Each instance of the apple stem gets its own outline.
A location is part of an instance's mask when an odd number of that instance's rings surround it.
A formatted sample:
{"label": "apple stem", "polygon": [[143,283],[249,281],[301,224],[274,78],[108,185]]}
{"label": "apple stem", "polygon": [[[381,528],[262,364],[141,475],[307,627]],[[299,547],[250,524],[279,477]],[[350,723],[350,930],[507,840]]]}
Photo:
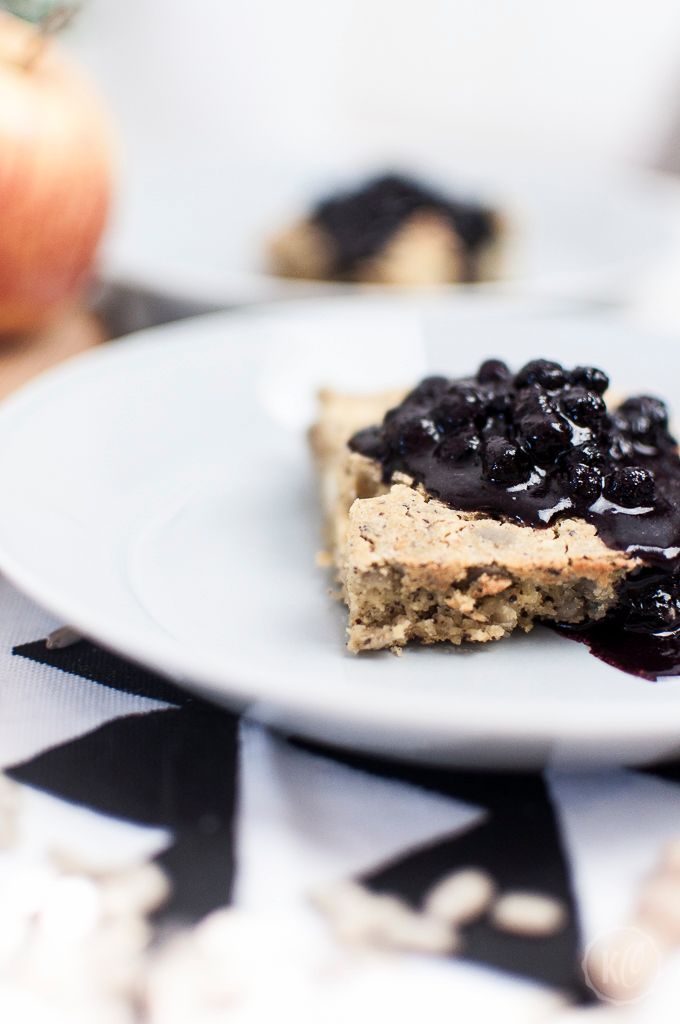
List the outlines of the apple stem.
{"label": "apple stem", "polygon": [[67,3],[58,5],[52,10],[42,17],[37,24],[35,33],[22,63],[23,69],[27,71],[32,70],[43,53],[49,38],[58,32],[71,22],[79,7],[80,3]]}

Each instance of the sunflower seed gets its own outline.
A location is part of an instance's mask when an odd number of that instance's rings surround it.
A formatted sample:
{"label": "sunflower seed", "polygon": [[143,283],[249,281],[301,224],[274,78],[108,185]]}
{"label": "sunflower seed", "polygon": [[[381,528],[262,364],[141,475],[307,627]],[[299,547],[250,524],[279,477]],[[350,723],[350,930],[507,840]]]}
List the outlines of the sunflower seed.
{"label": "sunflower seed", "polygon": [[554,898],[540,893],[516,891],[506,893],[497,900],[492,911],[492,922],[497,929],[519,935],[538,937],[549,936],[559,931],[565,926],[567,919],[566,909],[563,903]]}
{"label": "sunflower seed", "polygon": [[470,868],[454,872],[446,877],[431,889],[427,895],[424,904],[424,912],[428,915],[448,922],[454,925],[465,925],[479,917],[487,910],[495,894],[495,884],[487,873],[477,869]]}
{"label": "sunflower seed", "polygon": [[83,640],[83,636],[70,627],[65,626],[52,631],[47,637],[45,641],[45,645],[48,650],[57,650],[67,648]]}

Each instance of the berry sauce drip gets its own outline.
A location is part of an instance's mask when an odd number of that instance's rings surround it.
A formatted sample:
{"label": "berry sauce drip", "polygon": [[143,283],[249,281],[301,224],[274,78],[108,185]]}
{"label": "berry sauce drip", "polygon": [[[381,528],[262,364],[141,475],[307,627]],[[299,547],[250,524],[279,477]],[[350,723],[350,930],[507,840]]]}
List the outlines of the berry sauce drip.
{"label": "berry sauce drip", "polygon": [[398,471],[409,475],[434,497],[459,510],[480,512],[533,527],[548,527],[561,518],[581,518],[593,524],[606,545],[638,557],[644,564],[621,582],[617,607],[605,619],[586,627],[558,627],[560,632],[587,643],[593,653],[611,664],[647,678],[680,674],[680,461],[676,442],[668,430],[668,412],[663,402],[651,396],[633,396],[609,411],[602,397],[610,381],[600,369],[585,366],[569,371],[555,362],[534,359],[514,375],[501,360],[487,360],[474,377],[454,381],[438,376],[426,378],[395,408],[388,411],[381,425],[357,432],[349,448],[381,463],[385,483]]}
{"label": "berry sauce drip", "polygon": [[363,262],[378,254],[407,218],[420,211],[440,213],[448,220],[461,240],[467,256],[467,279],[475,279],[475,256],[482,245],[491,240],[495,233],[493,214],[487,209],[474,203],[449,201],[442,196],[406,178],[396,175],[390,175],[373,180],[358,191],[333,197],[319,204],[312,215],[312,219],[332,236],[335,248],[335,272],[338,276],[349,275]]}

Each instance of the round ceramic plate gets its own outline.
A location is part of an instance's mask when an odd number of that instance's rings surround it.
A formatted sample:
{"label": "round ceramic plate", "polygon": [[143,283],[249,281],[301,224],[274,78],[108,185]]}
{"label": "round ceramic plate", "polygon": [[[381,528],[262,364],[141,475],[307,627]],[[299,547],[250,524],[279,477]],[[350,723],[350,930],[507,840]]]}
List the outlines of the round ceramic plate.
{"label": "round ceramic plate", "polygon": [[651,684],[596,661],[584,647],[541,629],[481,648],[413,647],[400,658],[387,653],[351,657],[344,647],[345,609],[329,597],[330,576],[314,566],[320,531],[315,486],[305,439],[319,385],[362,391],[409,383],[433,369],[455,375],[471,371],[484,356],[499,355],[516,365],[539,354],[573,363],[594,362],[612,371],[617,389],[659,390],[680,408],[680,351],[676,342],[641,336],[612,320],[531,315],[520,306],[474,301],[414,303],[410,301],[329,300],[237,314],[223,314],[156,329],[77,359],[32,384],[0,409],[0,568],[35,599],[89,636],[219,700],[244,702],[261,719],[287,730],[391,754],[469,765],[494,764],[633,762],[675,753],[680,745],[680,678]]}
{"label": "round ceramic plate", "polygon": [[[108,277],[131,279],[159,290],[217,305],[301,297],[355,290],[361,286],[281,279],[267,272],[265,255],[267,242],[272,233],[307,211],[314,199],[367,178],[375,169],[352,166],[303,170],[286,166],[245,164],[235,155],[227,166],[185,167],[173,163],[172,174],[159,177],[155,166],[146,175],[142,168],[129,183],[106,249],[103,270]],[[502,290],[514,293],[621,299],[644,268],[667,257],[680,240],[680,186],[675,180],[650,172],[510,159],[496,156],[430,161],[412,169],[416,176],[454,194],[476,196],[503,210],[510,228],[504,280],[491,284],[449,287],[444,290]]]}

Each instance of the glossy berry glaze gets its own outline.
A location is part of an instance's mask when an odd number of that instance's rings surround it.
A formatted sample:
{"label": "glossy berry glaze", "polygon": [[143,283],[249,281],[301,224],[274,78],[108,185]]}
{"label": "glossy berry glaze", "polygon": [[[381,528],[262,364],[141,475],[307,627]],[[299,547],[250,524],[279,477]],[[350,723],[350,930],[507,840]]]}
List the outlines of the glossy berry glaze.
{"label": "glossy berry glaze", "polygon": [[335,262],[334,273],[338,276],[348,276],[365,261],[377,255],[410,216],[421,211],[438,213],[449,221],[462,243],[466,258],[466,280],[474,280],[476,276],[475,258],[481,246],[492,239],[495,233],[493,214],[482,206],[469,202],[454,202],[404,177],[390,175],[373,180],[359,190],[330,198],[318,205],[310,218],[331,235],[334,244]]}
{"label": "glossy berry glaze", "polygon": [[639,557],[645,564],[622,581],[617,608],[602,622],[576,629],[558,626],[561,632],[587,643],[594,654],[624,670],[649,678],[680,673],[680,461],[675,440],[668,431],[668,415],[663,401],[647,396],[631,397],[614,410],[608,410],[602,397],[609,383],[606,375],[594,367],[578,367],[570,371],[548,360],[532,360],[515,375],[500,360],[487,360],[474,377],[454,381],[441,377],[427,377],[377,426],[360,431],[350,440],[351,449],[380,462],[386,483],[396,470],[407,474],[434,496],[457,510],[478,511],[533,527],[548,528],[560,518],[580,517],[593,524],[606,545]]}

